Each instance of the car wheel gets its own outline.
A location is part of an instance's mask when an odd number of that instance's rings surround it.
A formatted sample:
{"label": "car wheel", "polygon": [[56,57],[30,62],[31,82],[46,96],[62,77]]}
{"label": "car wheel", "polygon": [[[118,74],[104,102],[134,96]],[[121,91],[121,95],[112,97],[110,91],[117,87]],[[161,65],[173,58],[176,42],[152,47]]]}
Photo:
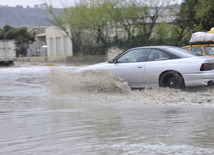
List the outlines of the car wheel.
{"label": "car wheel", "polygon": [[160,78],[159,83],[160,88],[161,87],[167,87],[176,89],[180,89],[184,88],[185,84],[184,86],[184,81],[182,76],[178,73],[174,71],[172,71],[164,73]]}

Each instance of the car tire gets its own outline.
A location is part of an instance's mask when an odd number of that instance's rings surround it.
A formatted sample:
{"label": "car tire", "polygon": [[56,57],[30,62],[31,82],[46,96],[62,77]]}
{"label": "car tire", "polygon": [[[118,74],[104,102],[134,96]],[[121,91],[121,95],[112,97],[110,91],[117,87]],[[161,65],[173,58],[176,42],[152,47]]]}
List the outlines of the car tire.
{"label": "car tire", "polygon": [[183,89],[185,86],[183,77],[177,72],[173,71],[168,71],[170,72],[163,73],[160,78],[159,81],[159,86],[161,87],[165,87],[177,89]]}

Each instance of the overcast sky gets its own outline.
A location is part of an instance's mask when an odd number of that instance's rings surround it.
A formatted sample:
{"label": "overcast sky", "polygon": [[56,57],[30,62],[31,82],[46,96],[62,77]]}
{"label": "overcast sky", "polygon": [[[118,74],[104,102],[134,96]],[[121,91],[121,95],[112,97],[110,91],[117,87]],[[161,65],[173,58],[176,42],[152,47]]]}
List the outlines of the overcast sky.
{"label": "overcast sky", "polygon": [[[49,5],[53,5],[54,8],[62,8],[74,5],[76,3],[80,1],[78,0],[0,0],[0,5],[7,5],[13,7],[17,6],[18,5],[22,5],[25,9],[26,7],[27,6],[34,7],[35,4],[41,5],[39,4],[47,3]],[[172,2],[177,3],[181,3],[182,0],[171,0]]]}
{"label": "overcast sky", "polygon": [[41,5],[39,4],[46,3],[49,5],[53,5],[54,8],[63,8],[65,6],[70,6],[79,1],[77,0],[0,0],[0,5],[7,5],[13,7],[15,7],[17,5],[21,5],[25,8],[27,6],[33,7],[36,4]]}

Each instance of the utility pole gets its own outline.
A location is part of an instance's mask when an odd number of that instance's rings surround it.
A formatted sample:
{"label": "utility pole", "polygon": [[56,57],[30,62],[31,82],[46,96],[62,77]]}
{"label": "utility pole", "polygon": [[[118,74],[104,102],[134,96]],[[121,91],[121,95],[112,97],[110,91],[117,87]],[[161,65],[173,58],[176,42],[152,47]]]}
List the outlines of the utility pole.
{"label": "utility pole", "polygon": [[1,13],[0,15],[0,30],[1,28]]}
{"label": "utility pole", "polygon": [[91,0],[91,6],[93,10],[94,7],[94,0]]}

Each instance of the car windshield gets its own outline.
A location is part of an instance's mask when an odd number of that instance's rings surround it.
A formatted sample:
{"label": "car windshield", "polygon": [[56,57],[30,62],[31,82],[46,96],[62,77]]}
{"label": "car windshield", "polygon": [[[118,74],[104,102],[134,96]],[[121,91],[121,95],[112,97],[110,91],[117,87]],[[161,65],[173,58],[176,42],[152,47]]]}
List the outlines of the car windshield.
{"label": "car windshield", "polygon": [[204,56],[200,54],[192,51],[189,51],[189,50],[177,47],[172,47],[174,48],[170,47],[167,49],[172,52],[174,54],[182,58],[185,58],[197,56]]}
{"label": "car windshield", "polygon": [[214,55],[214,46],[204,46],[204,48],[206,52],[207,55]]}

